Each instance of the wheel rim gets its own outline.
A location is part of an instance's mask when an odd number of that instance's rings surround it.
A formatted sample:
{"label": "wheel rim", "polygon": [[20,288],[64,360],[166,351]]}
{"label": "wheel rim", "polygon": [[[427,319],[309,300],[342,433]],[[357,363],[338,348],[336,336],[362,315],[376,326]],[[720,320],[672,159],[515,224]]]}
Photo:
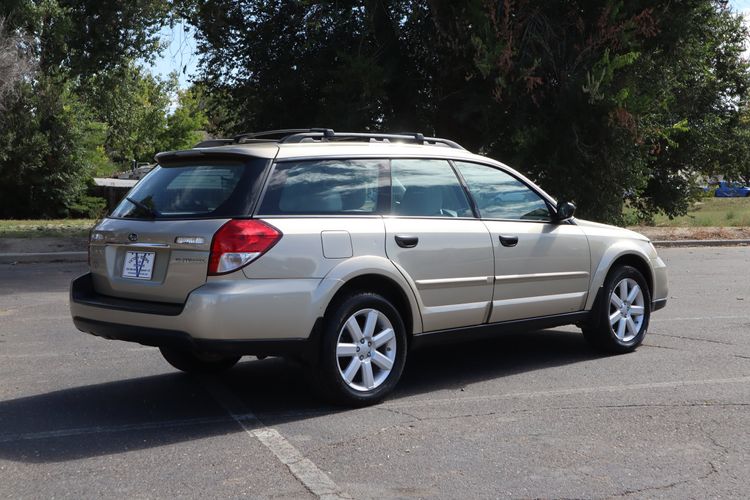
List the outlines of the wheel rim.
{"label": "wheel rim", "polygon": [[397,350],[396,336],[390,321],[382,312],[374,309],[362,309],[351,315],[345,322],[339,333],[337,342],[336,353],[339,372],[344,382],[352,389],[362,392],[371,391],[384,383],[394,366]]}
{"label": "wheel rim", "polygon": [[609,319],[611,330],[617,339],[623,342],[629,342],[636,338],[642,329],[646,311],[644,301],[644,295],[642,289],[636,281],[630,278],[625,278],[618,283],[614,288],[610,296]]}

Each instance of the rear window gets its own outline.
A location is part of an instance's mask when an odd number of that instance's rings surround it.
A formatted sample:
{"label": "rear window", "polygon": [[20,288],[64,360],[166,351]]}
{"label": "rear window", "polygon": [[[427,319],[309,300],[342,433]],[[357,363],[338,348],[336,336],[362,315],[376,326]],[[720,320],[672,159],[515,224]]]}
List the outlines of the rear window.
{"label": "rear window", "polygon": [[249,215],[258,192],[260,177],[267,160],[251,159],[247,161],[225,161],[190,163],[157,167],[135,186],[113,211],[110,217],[121,218],[194,218],[239,217]]}
{"label": "rear window", "polygon": [[381,200],[386,193],[380,187],[387,185],[388,160],[314,160],[312,161],[283,162],[276,165],[258,213],[262,215],[341,215],[374,214],[380,210]]}

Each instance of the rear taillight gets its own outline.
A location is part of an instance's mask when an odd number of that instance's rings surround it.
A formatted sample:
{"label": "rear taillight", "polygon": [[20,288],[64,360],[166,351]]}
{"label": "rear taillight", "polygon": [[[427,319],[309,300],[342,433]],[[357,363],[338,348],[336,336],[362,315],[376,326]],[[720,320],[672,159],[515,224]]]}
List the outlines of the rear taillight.
{"label": "rear taillight", "polygon": [[265,253],[277,243],[283,234],[279,230],[263,222],[256,220],[237,219],[228,221],[215,233],[212,240],[208,271],[208,275],[219,275],[235,271],[245,266]]}

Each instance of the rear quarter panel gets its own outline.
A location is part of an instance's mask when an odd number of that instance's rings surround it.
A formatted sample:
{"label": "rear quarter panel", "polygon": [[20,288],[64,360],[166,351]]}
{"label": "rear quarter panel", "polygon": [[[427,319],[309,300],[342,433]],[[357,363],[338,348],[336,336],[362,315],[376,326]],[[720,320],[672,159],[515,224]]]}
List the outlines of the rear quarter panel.
{"label": "rear quarter panel", "polygon": [[408,300],[413,320],[411,327],[412,333],[420,333],[422,329],[421,315],[411,286],[385,254],[385,227],[382,217],[326,217],[315,216],[311,217],[263,217],[264,221],[280,230],[283,234],[281,240],[266,254],[242,270],[247,278],[275,280],[316,279],[321,281],[311,298],[316,317],[322,316],[336,293],[352,279],[366,275],[378,275],[389,279],[401,288]]}
{"label": "rear quarter panel", "polygon": [[[247,278],[256,279],[315,278],[321,279],[327,276],[332,269],[349,258],[366,255],[385,257],[385,249],[384,244],[385,232],[383,220],[379,217],[314,217],[262,217],[263,221],[279,229],[284,234],[277,244],[259,259],[243,269]],[[323,245],[327,245],[326,253]]]}

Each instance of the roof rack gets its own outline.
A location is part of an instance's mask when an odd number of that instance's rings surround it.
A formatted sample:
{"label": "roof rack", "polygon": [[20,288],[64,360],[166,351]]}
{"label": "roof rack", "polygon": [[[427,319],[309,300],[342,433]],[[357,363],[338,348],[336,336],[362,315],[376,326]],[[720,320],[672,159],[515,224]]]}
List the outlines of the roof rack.
{"label": "roof rack", "polygon": [[192,147],[199,148],[220,146],[238,143],[273,142],[278,142],[285,137],[295,134],[317,131],[323,129],[280,129],[278,130],[273,130],[257,132],[244,133],[237,135],[232,138],[221,138],[205,140]]}
{"label": "roof rack", "polygon": [[219,146],[237,143],[248,143],[277,142],[281,144],[288,143],[317,142],[343,142],[347,141],[370,142],[374,141],[385,142],[405,142],[423,145],[427,144],[447,146],[456,149],[465,149],[457,143],[451,140],[433,137],[426,137],[421,133],[407,132],[392,134],[378,133],[337,132],[329,128],[310,128],[308,129],[284,129],[247,133],[240,134],[231,139],[217,139],[207,140],[197,144],[194,148]]}
{"label": "roof rack", "polygon": [[377,141],[388,142],[392,141],[413,143],[423,145],[423,144],[444,145],[456,149],[465,149],[457,143],[447,139],[432,137],[427,137],[420,133],[407,132],[394,134],[382,133],[374,133],[336,132],[331,129],[312,129],[309,131],[296,133],[286,136],[279,140],[280,143],[299,143],[309,140],[325,142],[344,141]]}

